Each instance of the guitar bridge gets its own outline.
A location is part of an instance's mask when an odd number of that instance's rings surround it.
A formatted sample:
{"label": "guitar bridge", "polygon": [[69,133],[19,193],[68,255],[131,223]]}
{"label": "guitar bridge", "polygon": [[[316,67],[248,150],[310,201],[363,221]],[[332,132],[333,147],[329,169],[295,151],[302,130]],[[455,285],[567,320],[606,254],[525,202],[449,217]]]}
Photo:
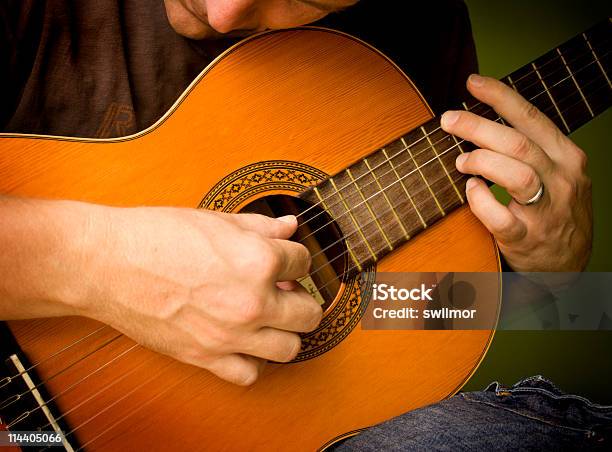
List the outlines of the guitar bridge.
{"label": "guitar bridge", "polygon": [[[19,446],[44,446],[38,439],[49,436],[59,440],[51,444],[55,447],[62,445],[64,450],[72,452],[79,448],[64,436],[66,425],[60,418],[56,417],[57,409],[51,398],[45,391],[44,382],[40,381],[34,369],[25,357],[20,357],[21,353],[14,348],[12,353],[2,361],[0,369],[0,430],[1,438],[0,445]],[[45,432],[51,435],[38,435]],[[47,445],[51,445],[50,441]]]}

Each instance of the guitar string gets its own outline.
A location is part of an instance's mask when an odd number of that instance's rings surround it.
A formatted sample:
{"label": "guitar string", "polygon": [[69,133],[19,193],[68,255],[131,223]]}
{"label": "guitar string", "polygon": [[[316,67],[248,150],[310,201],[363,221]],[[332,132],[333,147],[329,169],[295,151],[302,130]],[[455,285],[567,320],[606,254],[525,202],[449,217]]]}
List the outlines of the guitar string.
{"label": "guitar string", "polygon": [[[104,325],[98,329],[72,343],[19,373],[9,377],[5,377],[0,380],[0,388],[4,387],[14,379],[29,371],[33,370],[39,365],[60,354],[78,343],[99,332],[108,326]],[[438,127],[411,144],[407,147],[400,150],[397,153],[383,161],[355,179],[355,182],[368,175],[375,175],[374,170],[390,162],[409,148],[428,138],[442,128]],[[553,62],[561,59],[558,53],[554,57],[539,66],[540,71],[545,67]],[[527,77],[535,74],[535,71],[531,70],[529,72],[515,80],[514,83],[518,83]],[[319,212],[318,214],[299,224],[298,228],[313,220],[325,212]],[[567,66],[583,57],[588,56],[588,52],[580,55],[566,63]],[[567,70],[565,66],[548,74],[545,78],[549,78],[558,72]],[[318,202],[295,216],[299,217],[322,202]],[[478,102],[466,111],[472,111],[485,104]],[[304,240],[317,232],[327,225],[325,225],[300,239]],[[524,91],[540,83],[541,82],[537,81],[523,88]],[[567,53],[578,45],[584,42],[578,41],[572,48],[564,50]],[[352,180],[351,182],[337,190],[341,192],[345,188],[353,184]],[[427,148],[413,156],[415,157],[429,150],[431,148]],[[393,172],[393,170],[389,170],[378,177],[382,177]],[[447,139],[448,136],[432,144],[437,144]],[[340,201],[328,207],[330,209],[340,203]],[[597,44],[598,46],[610,41],[605,39],[602,43]],[[371,182],[360,188],[364,188],[375,182]],[[600,60],[597,59],[586,66],[590,65]],[[481,113],[483,114],[489,113],[490,109]],[[600,59],[608,55],[606,52]],[[399,167],[406,161],[396,166]],[[558,83],[565,81],[567,77]],[[323,200],[331,198],[329,197]]]}
{"label": "guitar string", "polygon": [[10,422],[6,427],[9,429],[18,423],[26,419],[32,414],[66,393],[86,380],[91,376],[104,369],[117,360],[126,355],[140,345],[138,344],[134,344],[129,348],[121,352],[113,358],[104,364],[80,379],[66,387],[49,399],[31,410],[28,410],[22,413]]}
{"label": "guitar string", "polygon": [[[64,412],[59,416],[54,418],[54,422],[58,422],[72,412],[113,386],[119,383],[135,372],[140,368],[147,362],[150,361],[150,357],[132,368],[127,372],[123,374],[119,378],[115,379],[108,385],[104,387],[93,393],[85,399],[77,404],[73,406],[68,410]],[[53,424],[50,422],[37,428],[37,430],[41,431],[45,428],[50,426]]]}
{"label": "guitar string", "polygon": [[[401,154],[409,148],[421,142],[437,131],[441,130],[441,127],[438,127],[417,140],[411,143],[406,147],[401,149],[394,155],[383,161],[355,179],[356,181],[372,172],[376,169],[392,160]],[[564,72],[569,69],[569,65],[586,56],[590,57],[590,50],[586,50],[585,53],[571,60],[561,68],[560,68],[543,77],[544,82],[545,81],[559,72]],[[536,69],[531,69],[524,75],[512,82],[516,85],[525,78],[529,76],[537,75],[537,71],[541,71],[542,67],[549,63],[558,59],[562,61],[561,56],[557,54],[554,58]],[[324,199],[315,203],[308,208],[296,215],[297,218],[328,200],[330,198],[324,198]],[[487,113],[492,110],[492,109],[481,102],[480,101],[465,110],[472,112],[476,108],[482,106],[488,107],[489,108],[482,113]],[[597,62],[609,54],[611,52],[607,52],[602,55],[572,74],[575,75],[581,70]],[[541,84],[540,79],[521,89],[524,91],[534,86]],[[354,181],[352,181],[341,187],[337,191],[342,191],[343,189],[352,185]],[[323,213],[320,212],[308,220],[310,221]],[[598,45],[609,42],[609,38]],[[335,206],[341,202],[338,202],[329,207]],[[302,223],[303,224],[307,224],[308,221]],[[567,79],[572,76],[565,78]]]}
{"label": "guitar string", "polygon": [[[114,402],[107,406],[102,410],[101,410],[94,415],[87,419],[76,427],[64,434],[65,439],[70,435],[74,433],[99,415],[111,408],[123,400],[127,397],[132,394],[145,385],[149,383],[156,378],[163,372],[165,368],[169,367],[169,363],[167,361],[164,366],[156,373],[146,380],[142,382],[128,392],[124,393],[122,397],[113,401]],[[48,449],[51,446],[48,446],[38,451],[41,452]]]}
{"label": "guitar string", "polygon": [[[432,162],[439,160],[442,165],[443,165],[440,158],[447,153],[455,148],[461,149],[460,145],[468,140],[458,140],[456,144],[437,154],[429,160],[419,166],[415,165],[415,169],[404,175],[398,178],[393,182],[377,191],[374,194],[355,205],[352,210],[364,204],[367,205],[367,201],[380,194],[385,193],[386,190],[406,178],[410,176]],[[308,238],[336,221],[346,215],[350,214],[350,212],[347,208],[345,212],[319,227],[302,238],[298,243],[301,243]],[[439,140],[421,152],[413,156],[415,157],[429,150],[435,151],[435,145],[443,141],[447,140],[449,136]],[[558,84],[568,80],[572,76],[568,76],[567,78],[560,81],[556,84],[535,96],[529,99],[530,102],[539,96],[547,92]],[[552,113],[556,111],[555,105],[549,107],[542,112],[545,114]],[[329,245],[312,256],[313,258],[320,254],[338,242],[336,241]],[[407,163],[411,163],[411,160],[407,160],[395,166],[396,169]],[[378,176],[379,179],[388,174],[389,174],[395,171],[393,169]],[[361,190],[369,185],[377,182],[375,180],[369,183],[358,189]],[[585,102],[582,100],[571,106],[566,108],[567,109],[572,108],[580,103]],[[574,94],[574,92],[573,94],[557,101],[560,103]],[[414,193],[413,195],[420,194],[427,187]],[[493,121],[495,122],[503,120],[500,116]],[[326,211],[331,214],[331,207],[328,207]],[[586,84],[585,84],[583,88],[594,82],[592,81]],[[336,191],[335,195],[342,197],[338,191]],[[435,184],[437,180],[431,183]],[[376,177],[376,174],[371,177]],[[490,110],[485,113],[489,113]],[[336,203],[337,206],[340,203]],[[341,237],[342,240],[345,237]]]}
{"label": "guitar string", "polygon": [[[56,374],[52,377],[39,384],[39,385],[44,383],[48,381],[52,378],[56,376],[60,373],[64,371],[68,368],[77,363],[91,354],[96,352],[98,350],[94,350],[93,352],[89,354],[77,361],[76,361],[66,368]],[[422,165],[420,166],[422,167],[435,160],[437,159],[433,159],[429,161]],[[578,102],[567,108],[571,108],[574,106],[579,104],[581,102]],[[341,277],[349,271],[350,271],[350,269],[345,272],[342,274],[338,276]],[[559,82],[557,84],[571,77],[572,76],[568,77],[567,77]],[[445,151],[445,152],[449,152],[448,151],[453,148],[450,148]],[[594,61],[590,63],[588,65],[596,63]],[[445,178],[443,177],[437,180],[442,180]],[[99,348],[103,348],[105,345],[109,345],[107,344],[106,344]],[[542,92],[537,95],[545,94]],[[51,356],[53,356],[61,352],[61,351],[53,355]],[[474,108],[478,105],[476,105],[471,108]],[[497,118],[496,121],[500,119],[502,118]],[[607,53],[603,55],[605,56],[609,53]],[[390,186],[388,186],[384,188],[386,189]],[[85,339],[87,336],[83,338],[80,339]],[[89,334],[94,334],[95,332],[91,333]],[[30,392],[32,391],[28,391],[25,393]],[[551,88],[555,86],[554,84]],[[371,223],[374,221],[372,220],[370,223]],[[321,290],[324,286],[320,288]],[[603,58],[603,56],[599,58]],[[452,147],[454,148],[456,145]],[[3,408],[6,406],[2,406]],[[566,98],[569,97],[568,95]],[[465,141],[464,139],[462,142]],[[122,335],[117,336],[118,337]],[[70,347],[69,345],[68,349]],[[78,341],[76,342],[78,342],[81,340]],[[40,364],[39,362],[38,364]],[[25,394],[24,392],[23,394]],[[414,143],[413,144],[414,146]]]}
{"label": "guitar string", "polygon": [[[113,362],[126,355],[138,347],[139,344],[135,344],[127,350],[123,351],[113,358],[89,374],[72,384],[54,397],[45,402],[45,405],[60,396],[83,383],[87,379],[101,370],[109,366]],[[334,281],[339,279],[357,267],[348,267],[346,271],[329,281],[323,286],[317,289],[321,290]],[[22,413],[9,424],[10,427],[24,420],[31,413]],[[568,107],[565,108],[564,111],[574,107],[578,102]],[[345,252],[333,258],[334,260],[347,253]],[[442,176],[437,179],[437,181],[444,180],[446,176]],[[89,400],[97,394],[101,393],[104,389],[103,389],[86,400]],[[320,267],[311,273],[314,273],[323,267]],[[406,199],[402,203],[408,202],[410,200]],[[75,410],[78,406],[71,408]],[[369,223],[373,223],[372,219]],[[83,401],[79,406],[84,403]],[[605,85],[601,86],[605,88]],[[502,118],[498,118],[499,121]],[[378,252],[383,250],[377,250]],[[35,410],[31,410],[33,413]],[[597,89],[598,91],[601,87]],[[331,260],[328,264],[332,262]],[[45,382],[49,380],[48,378]],[[25,415],[25,417],[21,417]]]}
{"label": "guitar string", "polygon": [[[345,275],[353,270],[358,269],[358,266],[352,266],[342,273],[334,278],[330,280],[322,286],[317,288],[318,292],[322,290],[330,284],[337,280],[339,280]],[[313,275],[326,266],[329,265],[337,259],[349,253],[348,251],[344,251],[332,259],[321,265],[316,269],[309,273],[309,275]],[[563,110],[563,112],[578,105],[584,101],[580,100]],[[598,91],[609,86],[605,83],[589,94],[593,94]],[[380,216],[371,220],[367,223],[361,228],[363,230],[367,225],[372,224],[381,217]],[[437,181],[446,180],[446,175],[442,175],[433,182],[434,185]],[[339,243],[345,239],[342,236],[341,238],[332,243],[330,246]],[[386,244],[383,248],[376,250],[375,254],[385,250],[387,248]],[[354,231],[344,236],[348,237],[360,231]],[[409,199],[404,199],[399,205],[409,202]],[[388,208],[383,214],[392,212],[392,208]],[[415,193],[419,193],[425,191],[425,189],[423,189]],[[365,238],[372,238],[372,235],[370,235]],[[430,160],[434,161],[435,159]],[[589,85],[587,84],[585,87]],[[449,148],[447,151],[451,149]],[[318,254],[320,254],[321,250]],[[453,181],[456,182],[457,180]],[[304,278],[300,279],[303,280]]]}
{"label": "guitar string", "polygon": [[11,396],[6,399],[0,403],[0,409],[4,409],[19,400],[24,396],[32,392],[40,387],[63,373],[88,357],[92,355],[113,342],[122,336],[122,334],[118,334],[118,335],[112,338],[95,349],[81,357],[51,376],[29,389],[19,394]]}
{"label": "guitar string", "polygon": [[[360,268],[355,265],[353,265],[335,277],[328,280],[325,284],[320,287],[316,287],[318,292],[320,292],[335,281],[341,282],[342,278],[353,270]],[[325,267],[330,265],[337,260],[347,255],[349,251],[344,251],[322,264],[307,275],[311,277]],[[399,202],[398,206],[402,206],[405,204],[409,203],[410,200],[406,198]],[[435,183],[447,179],[446,175],[442,175],[433,182]],[[376,254],[383,251],[388,248],[385,244],[382,249],[372,250]],[[343,241],[342,238],[332,243],[332,245],[337,244]],[[372,238],[375,234],[370,234],[365,236],[366,239]],[[457,183],[461,181],[461,177],[458,179],[453,179],[453,183]],[[369,224],[373,224],[375,220],[370,220],[362,229]],[[384,214],[393,212],[389,209],[382,213]],[[304,277],[296,281],[301,282],[308,277]],[[357,231],[353,231],[346,236],[348,237],[352,235]],[[380,216],[375,219],[379,219],[382,217]],[[422,192],[426,190],[421,190],[418,192]]]}
{"label": "guitar string", "polygon": [[[81,446],[76,452],[80,451],[89,444],[97,439],[105,433],[119,424],[125,421],[129,417],[155,400],[171,389],[181,384],[201,371],[201,369],[196,367],[191,373],[177,382],[164,388],[162,391],[157,392],[155,396],[149,398],[146,402],[141,404],[126,415],[112,424],[107,428]],[[65,434],[66,437],[75,433],[86,424],[90,422],[98,416],[114,406],[121,401],[158,377],[163,371],[162,370],[143,383],[142,383],[132,390],[88,419],[72,430]],[[170,362],[166,367],[170,367],[174,362]]]}
{"label": "guitar string", "polygon": [[[81,342],[98,333],[107,328],[108,328],[108,325],[102,325],[102,326],[84,336],[72,343],[67,345],[53,354],[48,356],[44,358],[22,371],[14,375],[5,377],[0,380],[0,389],[10,383],[14,379],[21,376],[26,373],[34,369],[38,366],[57,356],[67,350]],[[9,362],[11,358],[7,358],[4,362]]]}

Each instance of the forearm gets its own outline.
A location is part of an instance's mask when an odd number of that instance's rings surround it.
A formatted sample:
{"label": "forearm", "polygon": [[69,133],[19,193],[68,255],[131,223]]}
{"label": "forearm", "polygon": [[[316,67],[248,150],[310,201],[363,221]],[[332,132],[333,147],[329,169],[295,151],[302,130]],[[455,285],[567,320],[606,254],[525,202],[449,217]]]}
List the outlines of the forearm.
{"label": "forearm", "polygon": [[321,322],[322,308],[302,287],[280,289],[276,283],[296,280],[306,275],[311,265],[310,252],[303,246],[289,240],[297,228],[296,217],[275,219],[253,214],[234,215],[195,209],[146,207],[138,208],[118,208],[74,202],[7,198],[0,197],[0,318],[9,319],[77,314],[89,317],[107,324],[144,346],[186,362],[208,369],[226,380],[240,384],[250,384],[257,378],[264,360],[286,362],[295,358],[302,344],[298,333],[311,331]]}
{"label": "forearm", "polygon": [[13,319],[79,314],[82,308],[82,303],[86,298],[88,273],[86,269],[90,247],[91,217],[98,207],[70,201],[51,201],[0,196],[0,319]]}

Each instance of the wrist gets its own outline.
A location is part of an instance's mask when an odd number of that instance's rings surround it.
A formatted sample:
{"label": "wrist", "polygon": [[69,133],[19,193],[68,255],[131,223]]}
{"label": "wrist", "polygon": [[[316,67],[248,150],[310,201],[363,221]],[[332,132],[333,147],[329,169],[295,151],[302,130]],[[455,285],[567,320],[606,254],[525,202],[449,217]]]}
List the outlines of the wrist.
{"label": "wrist", "polygon": [[61,214],[58,222],[59,244],[57,251],[57,261],[61,263],[62,271],[54,301],[62,306],[64,311],[74,315],[80,315],[95,318],[100,318],[99,310],[105,297],[105,276],[102,270],[101,261],[105,252],[113,246],[108,243],[109,236],[108,229],[109,213],[112,208],[104,206],[70,201],[60,201],[57,206]]}

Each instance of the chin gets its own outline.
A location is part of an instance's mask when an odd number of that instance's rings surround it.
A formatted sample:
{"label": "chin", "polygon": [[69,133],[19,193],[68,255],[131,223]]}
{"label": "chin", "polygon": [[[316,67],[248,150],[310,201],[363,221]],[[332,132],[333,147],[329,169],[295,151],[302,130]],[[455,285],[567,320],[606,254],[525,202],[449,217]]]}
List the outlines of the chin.
{"label": "chin", "polygon": [[237,30],[226,33],[221,33],[217,31],[209,25],[199,23],[201,24],[190,24],[186,26],[173,26],[174,30],[179,34],[190,39],[197,40],[202,40],[206,39],[211,40],[218,40],[228,38],[239,38],[246,37],[264,30]]}
{"label": "chin", "polygon": [[209,39],[211,34],[216,33],[210,26],[193,18],[185,14],[180,14],[175,10],[167,10],[166,11],[169,24],[174,30],[178,34],[191,39]]}
{"label": "chin", "polygon": [[187,38],[196,40],[209,39],[213,39],[218,38],[218,33],[209,27],[205,26],[193,27],[195,26],[181,27],[174,27],[173,25],[174,30],[179,34]]}

